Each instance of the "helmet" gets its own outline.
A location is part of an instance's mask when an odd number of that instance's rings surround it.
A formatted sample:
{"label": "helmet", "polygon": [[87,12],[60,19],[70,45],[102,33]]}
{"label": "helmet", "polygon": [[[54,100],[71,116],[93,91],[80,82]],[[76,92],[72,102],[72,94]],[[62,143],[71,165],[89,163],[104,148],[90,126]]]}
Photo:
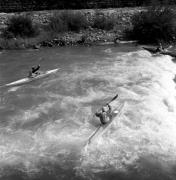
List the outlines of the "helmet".
{"label": "helmet", "polygon": [[106,106],[102,107],[102,112],[106,112],[106,107],[104,107]]}

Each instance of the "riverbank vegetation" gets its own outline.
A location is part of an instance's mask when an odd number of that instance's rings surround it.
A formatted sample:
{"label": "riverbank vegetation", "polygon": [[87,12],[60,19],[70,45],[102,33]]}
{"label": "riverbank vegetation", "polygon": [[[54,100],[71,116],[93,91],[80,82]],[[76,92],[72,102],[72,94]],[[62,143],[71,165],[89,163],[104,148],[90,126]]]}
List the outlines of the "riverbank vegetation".
{"label": "riverbank vegetation", "polygon": [[129,31],[128,30],[128,35],[130,39],[134,39],[137,40],[142,43],[158,44],[159,42],[168,43],[174,43],[176,39],[176,14],[172,8],[173,7],[163,6],[157,6],[155,7],[151,7],[145,11],[139,13],[134,15],[131,20],[133,28]]}
{"label": "riverbank vegetation", "polygon": [[[44,24],[36,22],[32,18],[33,16],[29,14],[25,15],[26,14],[12,16],[6,23],[6,27],[1,30],[0,39],[0,49],[16,49],[33,48],[37,49],[41,47],[50,47],[70,45],[77,45],[81,44],[88,45],[110,41],[115,43],[122,39],[123,40],[136,40],[141,43],[145,43],[156,44],[160,42],[169,43],[175,42],[176,38],[176,15],[172,8],[167,6],[156,6],[152,8],[146,8],[135,13],[127,18],[126,14],[120,16],[108,13],[106,15],[98,10],[92,15],[87,16],[81,11],[70,11],[72,10],[58,11],[54,12],[48,19],[48,22]],[[126,25],[123,23],[127,21]]]}
{"label": "riverbank vegetation", "polygon": [[[7,22],[7,26],[2,30],[0,38],[0,49],[9,49],[30,48],[30,47],[38,49],[42,46],[47,47],[58,46],[71,45],[86,44],[90,44],[97,41],[113,41],[114,35],[114,27],[116,22],[114,19],[106,17],[102,14],[96,13],[92,20],[88,20],[84,14],[80,12],[65,11],[55,13],[49,18],[49,22],[45,25],[33,23],[31,17],[28,15],[19,15],[11,17]],[[106,36],[109,35],[109,38]]]}
{"label": "riverbank vegetation", "polygon": [[79,13],[73,13],[70,11],[65,11],[61,13],[56,13],[50,18],[50,22],[49,23],[46,27],[46,30],[57,33],[71,31],[78,32],[82,29],[86,29],[88,26],[88,22],[85,16],[78,12]]}
{"label": "riverbank vegetation", "polygon": [[7,39],[13,38],[16,37],[23,37],[21,38],[29,37],[33,37],[37,35],[38,35],[39,31],[38,32],[38,27],[33,25],[32,22],[31,18],[28,16],[13,16],[13,17],[9,19],[7,23],[7,27],[2,31],[2,37],[6,38]]}
{"label": "riverbank vegetation", "polygon": [[118,20],[113,18],[113,17],[106,18],[108,17],[106,17],[101,14],[96,13],[94,19],[92,26],[94,28],[105,30],[106,30],[108,31],[113,29],[116,23],[116,20]]}

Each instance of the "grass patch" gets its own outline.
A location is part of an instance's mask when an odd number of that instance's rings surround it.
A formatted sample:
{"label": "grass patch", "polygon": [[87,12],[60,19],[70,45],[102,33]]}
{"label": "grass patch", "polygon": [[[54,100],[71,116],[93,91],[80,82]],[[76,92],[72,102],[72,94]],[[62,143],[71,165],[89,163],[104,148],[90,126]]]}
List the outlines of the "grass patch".
{"label": "grass patch", "polygon": [[13,38],[12,39],[0,38],[0,48],[3,49],[23,49],[27,47],[26,45],[29,44],[24,40],[26,39],[20,39],[22,38],[17,39]]}
{"label": "grass patch", "polygon": [[42,31],[37,37],[25,38],[18,37],[16,38],[11,38],[9,39],[1,37],[0,40],[0,49],[21,49],[30,48],[34,48],[34,46],[39,45],[41,42],[46,41],[52,39],[52,37],[46,32]]}

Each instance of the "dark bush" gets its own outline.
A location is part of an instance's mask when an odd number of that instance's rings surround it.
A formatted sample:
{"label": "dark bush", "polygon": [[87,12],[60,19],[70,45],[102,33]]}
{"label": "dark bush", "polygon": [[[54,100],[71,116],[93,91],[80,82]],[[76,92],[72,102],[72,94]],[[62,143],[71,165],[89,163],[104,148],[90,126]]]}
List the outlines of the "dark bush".
{"label": "dark bush", "polygon": [[176,33],[176,14],[168,7],[157,7],[149,9],[145,12],[142,12],[137,14],[133,16],[132,20],[132,24],[133,26],[132,30],[128,31],[128,36],[133,39],[139,40],[139,42],[146,43],[157,43],[161,41],[164,42],[168,43],[172,41],[175,41]]}
{"label": "dark bush", "polygon": [[88,25],[87,21],[85,16],[78,12],[76,13],[68,11],[65,11],[59,14],[54,14],[53,17],[50,18],[50,23],[48,25],[47,29],[50,31],[56,32],[56,33],[68,31],[80,31],[82,29],[86,28]]}
{"label": "dark bush", "polygon": [[46,28],[46,30],[51,32],[58,33],[68,31],[68,26],[66,22],[65,22],[63,18],[61,18],[61,15],[56,13],[56,14],[53,15],[50,19],[50,21]]}
{"label": "dark bush", "polygon": [[85,29],[88,25],[88,24],[87,20],[85,16],[79,12],[73,13],[75,12],[66,11],[61,14],[61,18],[65,21],[66,21],[66,22],[68,26],[68,30],[71,31],[80,31],[81,29]]}
{"label": "dark bush", "polygon": [[13,33],[8,31],[6,28],[2,30],[2,37],[4,37],[6,39],[10,39],[15,37]]}
{"label": "dark bush", "polygon": [[104,16],[103,14],[95,14],[95,16],[92,27],[95,28],[105,30],[111,30],[113,29],[115,24],[115,20],[113,18],[109,17],[109,18]]}
{"label": "dark bush", "polygon": [[39,32],[37,27],[32,24],[32,21],[30,17],[29,16],[25,16],[19,15],[21,16],[14,16],[8,20],[7,28],[4,29],[3,34],[2,32],[3,37],[7,38],[18,37],[33,37],[39,33],[37,32]]}

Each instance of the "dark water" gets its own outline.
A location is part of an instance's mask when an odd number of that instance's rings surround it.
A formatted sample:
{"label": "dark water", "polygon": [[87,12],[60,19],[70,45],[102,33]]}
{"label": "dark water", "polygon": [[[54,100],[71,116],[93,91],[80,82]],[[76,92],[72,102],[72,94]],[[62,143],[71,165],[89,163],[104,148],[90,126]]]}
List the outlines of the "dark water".
{"label": "dark water", "polygon": [[[141,50],[137,47],[126,45],[127,46],[109,47],[104,46],[94,47],[78,47],[68,48],[46,49],[35,51],[30,50],[20,51],[5,51],[0,54],[0,85],[12,82],[25,77],[30,67],[39,63],[43,71],[57,68],[61,68],[58,72],[47,77],[18,87],[0,88],[0,179],[5,180],[40,180],[94,179],[98,180],[113,179],[125,180],[134,179],[146,180],[150,179],[169,180],[176,179],[175,169],[176,161],[176,95],[175,84],[173,80],[175,76],[176,66],[169,56],[152,56],[147,51]],[[119,100],[115,102],[115,106],[125,101],[125,105],[122,115],[114,122],[112,126],[103,136],[99,138],[86,149],[84,147],[88,138],[99,125],[99,121],[92,116],[96,109],[113,97],[117,92],[119,95]]]}

